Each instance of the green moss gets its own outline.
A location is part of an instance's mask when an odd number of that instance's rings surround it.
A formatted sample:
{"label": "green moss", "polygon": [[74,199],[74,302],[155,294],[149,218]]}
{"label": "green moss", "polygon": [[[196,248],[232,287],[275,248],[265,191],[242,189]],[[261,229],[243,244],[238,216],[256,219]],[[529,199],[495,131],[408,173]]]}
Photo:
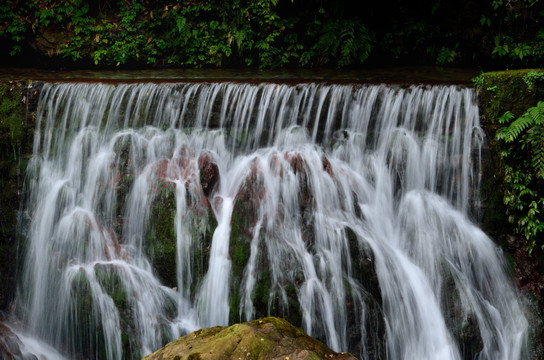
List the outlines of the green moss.
{"label": "green moss", "polygon": [[121,339],[124,356],[128,359],[139,359],[139,352],[136,338],[132,334],[134,333],[135,329],[133,321],[132,309],[129,304],[125,287],[124,287],[122,279],[114,266],[106,265],[96,265],[94,269],[97,280],[99,281],[106,294],[110,296],[114,303],[119,313],[121,323],[124,324],[121,328]]}
{"label": "green moss", "polygon": [[92,290],[86,273],[80,272],[72,279],[71,288],[71,300],[70,305],[71,309],[63,330],[66,339],[66,343],[71,345],[70,353],[92,354],[99,358],[106,358],[106,349],[103,329],[97,309],[93,304]]}
{"label": "green moss", "polygon": [[188,356],[187,360],[201,360],[201,358],[199,353],[193,353]]}
{"label": "green moss", "polygon": [[105,292],[111,297],[114,302],[116,307],[122,312],[127,311],[127,295],[121,278],[113,266],[105,265],[96,265],[94,268],[95,273],[98,280],[101,284]]}
{"label": "green moss", "polygon": [[23,141],[24,129],[24,112],[22,86],[11,82],[7,84],[0,84],[0,138],[4,147],[3,151],[11,151],[14,157],[17,157],[17,153],[15,150],[20,147]]}
{"label": "green moss", "polygon": [[543,69],[524,69],[522,70],[514,70],[483,73],[474,80],[479,96],[481,112],[486,123],[494,124],[498,124],[498,118],[504,114],[507,110],[512,111],[516,116],[520,116],[530,107],[535,105],[538,99],[544,99],[544,86],[538,74],[544,73]]}
{"label": "green moss", "polygon": [[[233,207],[233,211],[231,219],[231,234],[230,239],[231,247],[231,251],[233,259],[237,265],[244,265],[247,261],[249,257],[249,250],[247,245],[250,245],[252,235],[247,229],[256,222],[255,205],[248,194],[242,194],[244,195],[237,198]],[[242,246],[246,245],[246,249],[237,249],[236,247]]]}
{"label": "green moss", "polygon": [[257,317],[262,317],[267,315],[265,311],[267,309],[269,300],[271,281],[270,273],[270,269],[266,268],[258,272],[257,279],[252,297],[253,304],[255,308],[257,313]]}
{"label": "green moss", "polygon": [[193,240],[192,267],[193,283],[192,281],[190,294],[196,294],[198,287],[208,268],[210,251],[214,232],[217,227],[217,221],[211,210],[200,207],[198,210],[193,210],[199,205],[191,204],[190,207],[192,223],[190,229],[190,233]]}
{"label": "green moss", "polygon": [[205,354],[204,358],[221,360],[234,359],[283,359],[298,354],[302,358],[316,360],[328,358],[345,359],[353,360],[355,358],[347,354],[338,354],[329,349],[326,345],[319,341],[310,337],[284,319],[273,317],[268,317],[261,319],[234,325],[227,327],[217,327],[209,329],[204,329],[185,336],[169,344],[146,357],[147,360],[171,359],[187,357],[188,360],[194,355],[194,359],[199,359],[196,355]]}
{"label": "green moss", "polygon": [[[258,218],[258,210],[265,190],[258,171],[254,171],[245,181],[237,195],[233,208],[231,220],[230,246],[229,250],[232,261],[232,271],[229,303],[230,307],[229,320],[233,322],[241,320],[240,306],[243,294],[241,287],[245,269],[251,255],[251,245],[254,235],[254,231]],[[266,239],[266,234],[262,231],[256,236],[260,236],[255,262],[255,272],[256,276],[255,283],[251,297],[255,316],[262,317],[271,314],[277,315],[285,318],[292,323],[299,324],[303,321],[298,298],[298,292],[296,284],[303,279],[303,275],[294,279],[292,283],[288,281],[272,289],[271,272],[267,255],[266,243],[273,240]]]}
{"label": "green moss", "polygon": [[[177,239],[175,230],[176,202],[175,188],[169,184],[162,184],[159,189],[151,208],[149,222],[149,230],[146,236],[145,250],[150,258],[152,264],[162,283],[170,287],[177,287],[177,270],[176,266],[177,252]],[[187,212],[184,216],[190,220],[189,231],[192,241],[192,272],[193,280],[190,293],[195,295],[197,286],[207,270],[211,245],[213,234],[217,226],[217,222],[212,212],[206,207],[196,203],[188,196]]]}
{"label": "green moss", "polygon": [[248,259],[250,255],[250,252],[248,247],[236,246],[233,250],[232,260],[236,266],[242,266],[247,263]]}
{"label": "green moss", "polygon": [[544,71],[538,70],[532,70],[528,72],[523,76],[523,79],[527,86],[529,91],[534,91],[537,85],[541,85],[544,81]]}
{"label": "green moss", "polygon": [[147,235],[147,241],[145,245],[146,252],[150,258],[155,270],[162,282],[165,286],[173,287],[177,285],[176,262],[176,238],[174,220],[175,222],[176,208],[175,189],[172,187],[166,187],[159,190],[152,207],[149,221],[150,223],[150,230]]}
{"label": "green moss", "polygon": [[230,248],[229,252],[232,260],[232,266],[230,296],[230,313],[229,318],[233,321],[239,321],[241,315],[239,311],[240,303],[240,287],[243,276],[244,269],[247,264],[250,254],[252,235],[249,230],[256,222],[255,210],[256,208],[251,195],[250,191],[243,187],[235,202],[231,219]]}

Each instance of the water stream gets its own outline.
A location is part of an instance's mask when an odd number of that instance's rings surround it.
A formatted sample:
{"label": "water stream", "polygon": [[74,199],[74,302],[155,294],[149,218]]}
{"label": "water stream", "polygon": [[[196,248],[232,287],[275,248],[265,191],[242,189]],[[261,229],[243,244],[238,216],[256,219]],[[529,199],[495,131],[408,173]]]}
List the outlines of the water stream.
{"label": "water stream", "polygon": [[349,351],[362,359],[463,359],[514,360],[526,357],[528,325],[518,297],[504,271],[504,260],[496,245],[477,227],[480,153],[484,139],[474,92],[463,86],[413,86],[297,84],[201,83],[152,84],[45,83],[39,101],[33,157],[28,167],[24,207],[24,273],[20,282],[17,309],[25,331],[69,358],[108,359],[140,358],[179,336],[202,327],[224,325],[270,314],[284,317],[338,351]]}

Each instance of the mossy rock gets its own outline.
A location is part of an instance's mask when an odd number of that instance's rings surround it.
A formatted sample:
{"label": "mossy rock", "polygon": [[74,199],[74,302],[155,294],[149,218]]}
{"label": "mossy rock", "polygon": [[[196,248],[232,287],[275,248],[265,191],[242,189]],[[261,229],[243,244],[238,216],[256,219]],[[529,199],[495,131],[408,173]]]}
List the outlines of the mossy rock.
{"label": "mossy rock", "polygon": [[[347,226],[344,230],[349,246],[352,259],[352,264],[353,278],[358,279],[359,283],[363,290],[362,294],[365,298],[365,304],[366,308],[365,313],[369,314],[366,319],[361,319],[360,310],[356,307],[357,302],[354,296],[352,285],[346,281],[344,285],[346,290],[347,319],[347,334],[348,346],[351,351],[358,352],[366,351],[370,358],[374,358],[378,359],[385,358],[385,344],[383,340],[386,336],[386,328],[385,317],[382,307],[382,296],[378,276],[376,272],[374,254],[370,248],[359,245],[359,240],[356,233]],[[360,342],[364,335],[362,331],[370,336],[365,336],[364,343]],[[363,327],[360,323],[364,321]]]}
{"label": "mossy rock", "polygon": [[[239,321],[243,317],[241,302],[243,294],[241,287],[246,267],[251,256],[251,246],[256,225],[259,220],[259,210],[262,201],[265,201],[267,190],[264,185],[264,175],[255,161],[236,195],[231,220],[231,228],[229,248],[229,254],[232,261],[232,273],[230,281],[230,311],[229,318],[231,322]],[[251,296],[254,308],[251,317],[262,317],[270,315],[279,316],[293,323],[302,324],[302,316],[298,296],[298,284],[303,281],[302,269],[291,267],[285,270],[295,275],[287,276],[281,280],[281,284],[273,284],[267,248],[271,242],[278,241],[262,227],[260,233],[256,235],[259,239],[255,261],[256,282]],[[314,212],[313,195],[306,172],[308,167],[302,155],[295,152],[291,154],[284,154],[285,158],[292,167],[300,182],[300,209],[299,213],[301,217],[303,239],[311,251],[316,238],[313,230]],[[324,170],[332,172],[329,161],[324,159]],[[285,259],[287,265],[288,259]]]}
{"label": "mossy rock", "polygon": [[230,282],[230,312],[229,317],[232,321],[236,321],[240,319],[240,288],[243,277],[244,270],[251,254],[251,243],[253,236],[252,231],[258,220],[258,210],[264,189],[261,173],[255,169],[243,183],[235,198],[231,220],[231,228],[229,246],[229,254],[232,261],[232,270]]}
{"label": "mossy rock", "polygon": [[[175,228],[176,204],[175,188],[169,184],[161,183],[151,208],[149,221],[150,227],[146,237],[145,250],[150,259],[154,269],[163,284],[170,287],[177,286],[177,269],[176,265],[177,251],[177,244]],[[209,254],[214,231],[217,226],[217,222],[209,206],[205,206],[199,203],[208,200],[203,197],[197,200],[191,199],[188,194],[188,207],[186,215],[190,220],[190,233],[193,243],[192,263],[193,281],[190,289],[192,294],[196,293],[198,283],[203,277],[208,267]]]}
{"label": "mossy rock", "polygon": [[161,188],[154,202],[151,212],[150,220],[151,228],[147,236],[146,247],[146,251],[150,257],[152,264],[162,283],[169,287],[173,287],[177,285],[176,264],[176,238],[174,221],[175,221],[176,210],[175,189],[172,187]]}
{"label": "mossy rock", "polygon": [[93,299],[91,285],[89,281],[88,276],[83,270],[72,279],[70,284],[71,290],[69,308],[70,315],[67,320],[62,329],[66,339],[66,343],[70,344],[68,351],[73,354],[96,354],[100,356],[106,356],[106,352],[103,329],[97,313],[93,305]]}
{"label": "mossy rock", "polygon": [[0,137],[3,155],[13,153],[21,145],[24,134],[24,126],[25,126],[23,113],[25,109],[23,103],[23,92],[21,84],[10,83],[0,83]]}
{"label": "mossy rock", "polygon": [[481,113],[485,125],[497,125],[499,117],[503,115],[505,111],[512,111],[516,116],[520,116],[530,107],[536,105],[538,100],[544,99],[544,69],[523,69],[521,70],[513,70],[483,73],[474,80],[477,88]]}
{"label": "mossy rock", "polygon": [[257,359],[261,360],[274,359],[290,360],[303,359],[357,359],[349,353],[335,353],[321,342],[307,335],[285,320],[273,316],[261,319],[234,325],[227,327],[216,327],[199,330],[178,339],[144,358],[144,360],[189,360]]}

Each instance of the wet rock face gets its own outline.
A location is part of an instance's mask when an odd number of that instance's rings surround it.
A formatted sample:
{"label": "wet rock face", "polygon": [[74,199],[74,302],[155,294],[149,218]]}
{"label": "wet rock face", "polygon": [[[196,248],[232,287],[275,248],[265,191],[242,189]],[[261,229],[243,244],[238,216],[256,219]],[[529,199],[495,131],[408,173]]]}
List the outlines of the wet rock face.
{"label": "wet rock face", "polygon": [[0,322],[0,357],[7,360],[16,359],[29,359],[29,357],[24,357],[20,349],[20,341],[18,337],[6,326]]}
{"label": "wet rock face", "polygon": [[233,325],[229,327],[216,327],[199,330],[178,339],[144,358],[144,360],[164,360],[199,359],[203,360],[234,359],[257,359],[266,360],[281,359],[298,360],[339,359],[355,360],[355,357],[347,353],[337,353],[331,350],[323,343],[305,334],[285,320],[273,317]]}
{"label": "wet rock face", "polygon": [[[248,263],[251,252],[251,245],[254,229],[258,220],[258,215],[259,207],[265,195],[265,189],[263,181],[263,175],[255,161],[252,165],[250,173],[243,182],[236,196],[231,221],[231,229],[229,245],[229,255],[232,260],[232,275],[230,281],[231,285],[230,290],[230,319],[240,319],[241,285],[244,274],[244,270]],[[259,250],[259,264],[262,264],[257,269],[259,281],[257,287],[263,289],[263,297],[267,299],[270,279],[261,272],[267,265],[266,250],[263,243]],[[266,316],[267,301],[256,295],[258,316]]]}
{"label": "wet rock face", "polygon": [[333,176],[334,176],[332,165],[329,160],[325,155],[322,156],[323,170],[327,173],[332,177]]}
{"label": "wet rock face", "polygon": [[35,113],[41,84],[36,83],[32,84],[21,81],[0,81],[0,231],[0,310],[7,310],[14,297],[17,267],[15,260],[17,256],[18,248],[17,230],[18,216],[22,194],[22,187],[29,158],[32,152],[32,136],[34,132]]}
{"label": "wet rock face", "polygon": [[170,287],[174,287],[177,283],[176,272],[176,238],[174,220],[175,222],[176,206],[175,194],[173,188],[164,188],[158,194],[151,209],[150,220],[151,227],[147,237],[146,246],[146,250],[157,274],[163,283]]}
{"label": "wet rock face", "polygon": [[513,271],[519,289],[521,293],[531,300],[530,306],[533,315],[530,321],[534,324],[530,332],[530,336],[531,340],[535,345],[532,351],[532,358],[539,359],[544,359],[544,259],[544,254],[542,250],[537,248],[532,252],[529,252],[523,239],[511,236],[506,239],[507,245],[505,249],[509,254],[510,261],[514,263]]}
{"label": "wet rock face", "polygon": [[200,172],[200,182],[204,193],[207,197],[211,194],[219,180],[219,170],[217,165],[213,159],[212,155],[208,152],[204,152],[199,156],[198,160],[198,164]]}

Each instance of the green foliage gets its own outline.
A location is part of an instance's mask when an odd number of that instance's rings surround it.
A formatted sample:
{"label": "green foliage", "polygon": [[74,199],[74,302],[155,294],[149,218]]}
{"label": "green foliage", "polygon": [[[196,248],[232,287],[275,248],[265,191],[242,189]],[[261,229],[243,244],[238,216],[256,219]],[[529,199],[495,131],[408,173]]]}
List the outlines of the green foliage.
{"label": "green foliage", "polygon": [[507,164],[505,167],[505,182],[506,188],[504,194],[503,201],[507,208],[508,221],[514,225],[514,229],[516,233],[524,236],[527,242],[527,247],[530,252],[537,246],[544,249],[544,245],[541,238],[544,231],[544,198],[539,197],[539,193],[535,185],[535,180],[531,173],[520,169],[515,169]]}
{"label": "green foliage", "polygon": [[344,67],[353,64],[359,64],[364,62],[368,57],[371,50],[372,36],[369,30],[359,21],[352,19],[345,20],[339,19],[331,19],[326,21],[319,34],[316,43],[309,52],[304,53],[304,61],[313,56],[317,56],[317,64],[324,65],[336,62],[337,67]]}
{"label": "green foliage", "polygon": [[[342,67],[361,63],[370,55],[370,33],[359,18],[343,21],[340,13],[331,15],[320,9],[307,10],[302,18],[279,10],[277,0],[237,0],[227,3],[218,0],[183,2],[119,0],[104,0],[96,2],[89,0],[31,0],[18,7],[16,3],[0,5],[0,39],[9,40],[12,55],[16,55],[28,44],[51,56],[59,56],[69,61],[74,61],[101,66],[119,66],[127,64],[171,65],[193,67],[236,65],[265,67],[325,65]],[[321,20],[326,24],[325,28],[320,28]]]}
{"label": "green foliage", "polygon": [[407,18],[400,25],[394,24],[392,31],[387,32],[384,36],[383,41],[387,50],[396,60],[408,55],[415,50],[425,53],[434,53],[432,35],[437,33],[437,29],[427,22],[413,18]]}
{"label": "green foliage", "polygon": [[445,65],[454,62],[454,61],[458,55],[457,51],[454,49],[450,49],[446,47],[442,47],[438,53],[437,58],[437,64],[441,65]]}
{"label": "green foliage", "polygon": [[544,14],[544,2],[538,0],[498,1],[487,2],[443,0],[436,2],[422,0],[415,3],[395,2],[388,6],[378,2],[365,4],[365,11],[361,12],[347,1],[261,0],[235,0],[228,2],[216,0],[175,1],[109,0],[30,0],[24,1],[0,2],[0,39],[13,57],[26,51],[60,57],[68,64],[73,61],[81,65],[114,66],[131,65],[168,65],[188,67],[247,66],[264,68],[293,66],[306,67],[353,67],[369,61],[376,63],[403,61],[420,64],[457,65],[486,65],[514,67],[539,66],[544,58],[544,28],[540,20]]}
{"label": "green foliage", "polygon": [[491,1],[491,7],[488,14],[481,17],[481,24],[488,28],[486,35],[486,39],[492,39],[491,50],[491,55],[493,59],[502,64],[518,66],[524,66],[541,63],[544,58],[544,30],[539,20],[544,14],[543,6],[539,0],[507,1],[499,0]]}
{"label": "green foliage", "polygon": [[[541,20],[544,15],[544,3],[538,0],[498,1],[465,1],[443,0],[438,2],[422,1],[403,4],[401,1],[396,8],[392,6],[382,10],[380,19],[387,18],[387,26],[382,38],[378,38],[378,42],[385,45],[383,51],[390,54],[397,59],[418,63],[434,61],[437,65],[460,64],[468,64],[486,67],[520,67],[539,66],[544,58],[544,28]],[[382,27],[379,19],[374,23],[367,23],[371,30]]]}
{"label": "green foliage", "polygon": [[[482,114],[487,120],[492,122],[499,119],[506,111],[510,111],[515,114],[521,115],[529,108],[544,98],[544,88],[540,82],[530,74],[544,72],[539,69],[524,69],[520,70],[500,71],[483,73],[473,79],[473,83],[479,94],[480,99]],[[528,87],[532,82],[532,88]]]}
{"label": "green foliage", "polygon": [[530,71],[525,75],[523,76],[523,80],[526,84],[529,91],[533,91],[536,85],[543,82],[544,80],[544,72],[542,71]]}
{"label": "green foliage", "polygon": [[530,252],[537,246],[544,248],[544,244],[541,239],[544,227],[544,102],[540,101],[537,106],[529,108],[523,115],[517,118],[512,112],[508,111],[498,120],[503,126],[497,131],[496,138],[504,144],[501,154],[505,163],[505,191],[503,199],[507,209],[509,223],[514,224],[516,231],[527,239]]}
{"label": "green foliage", "polygon": [[497,35],[494,39],[494,47],[492,51],[492,55],[498,58],[509,58],[515,62],[524,63],[523,60],[529,58],[533,60],[541,60],[544,53],[543,44],[541,40],[526,42],[520,42],[508,35]]}
{"label": "green foliage", "polygon": [[492,171],[502,175],[491,191],[499,193],[501,200],[492,205],[496,208],[504,207],[500,212],[505,213],[506,217],[501,217],[495,225],[499,229],[505,222],[511,224],[511,228],[501,231],[525,238],[527,250],[544,247],[543,235],[544,228],[544,102],[540,100],[544,99],[544,72],[540,68],[483,73],[472,80],[478,91],[483,121],[488,123],[485,127],[490,130],[489,135],[494,135],[491,142],[499,156],[494,163],[498,168]]}
{"label": "green foliage", "polygon": [[472,79],[472,81],[473,87],[477,89],[477,90],[483,86],[485,80],[483,74],[480,74]]}
{"label": "green foliage", "polygon": [[[540,101],[537,106],[529,108],[526,113],[512,122],[507,126],[500,128],[496,135],[498,140],[502,140],[508,143],[516,140],[520,140],[521,148],[528,151],[530,155],[530,164],[537,177],[544,179],[544,102]],[[499,120],[501,124],[509,123],[515,116],[511,112],[507,112]],[[519,136],[524,133],[523,137]]]}

